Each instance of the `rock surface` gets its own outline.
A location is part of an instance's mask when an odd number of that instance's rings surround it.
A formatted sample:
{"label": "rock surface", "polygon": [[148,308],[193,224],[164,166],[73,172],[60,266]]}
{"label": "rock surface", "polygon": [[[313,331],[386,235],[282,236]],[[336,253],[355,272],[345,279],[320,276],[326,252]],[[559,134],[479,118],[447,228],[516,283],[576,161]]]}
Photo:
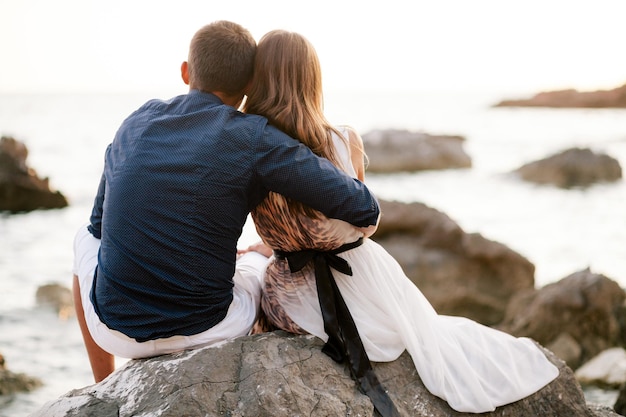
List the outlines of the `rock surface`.
{"label": "rock surface", "polygon": [[374,130],[363,135],[364,146],[369,159],[367,167],[368,172],[377,173],[386,173],[404,171],[438,170],[456,168],[471,168],[471,157],[463,150],[464,138],[460,136],[442,135],[434,135],[418,132],[391,129],[389,130]]}
{"label": "rock surface", "polygon": [[559,90],[539,93],[532,97],[527,99],[522,99],[504,100],[494,106],[497,107],[504,107],[508,106],[521,107],[545,107],[568,108],[626,108],[626,84],[611,90],[601,90],[580,92],[574,89]]}
{"label": "rock surface", "polygon": [[379,228],[372,238],[379,243],[400,263],[406,274],[424,294],[439,314],[465,316],[487,325],[499,324],[503,319],[510,298],[521,290],[534,289],[534,265],[525,258],[504,245],[487,239],[478,234],[469,234],[463,231],[458,224],[445,214],[421,203],[405,203],[381,200],[382,217]]}
{"label": "rock surface", "polygon": [[561,188],[582,187],[587,187],[599,182],[613,182],[622,179],[622,169],[618,160],[608,155],[601,153],[597,153],[587,148],[571,148],[543,159],[525,164],[513,172],[519,174],[524,180],[541,184],[551,184]]}
{"label": "rock surface", "polygon": [[621,388],[617,399],[614,405],[614,410],[620,415],[626,415],[626,384],[624,384]]}
{"label": "rock surface", "polygon": [[[593,273],[588,268],[574,273],[557,282],[547,285],[540,289],[522,291],[510,300],[505,319],[499,328],[516,336],[527,336],[547,347],[575,369],[601,352],[619,344],[621,334],[626,331],[617,319],[617,311],[621,309],[626,298],[626,293],[616,282],[600,274]],[[573,351],[578,352],[578,356],[568,357],[563,352],[558,343],[564,339],[578,348]]]}
{"label": "rock surface", "polygon": [[[374,416],[370,400],[358,391],[345,366],[335,363],[321,351],[322,341],[310,336],[293,336],[279,332],[239,338],[220,346],[142,360],[130,361],[101,383],[72,391],[56,400],[46,404],[30,417],[63,417],[86,416],[97,417],[154,416],[169,417],[192,416],[252,416],[256,417],[331,416]],[[561,369],[559,377],[540,391],[522,400],[480,415],[486,417],[504,416],[511,417],[616,416],[610,409],[586,404],[581,388],[575,380],[572,371],[561,361],[546,351],[547,356]],[[377,374],[390,393],[402,416],[456,417],[476,415],[454,411],[442,400],[429,393],[423,385],[413,366],[411,359],[406,352],[394,362],[373,364]]]}
{"label": "rock surface", "polygon": [[28,167],[26,160],[29,152],[24,144],[10,137],[3,136],[0,140],[0,211],[6,211],[14,213],[31,211],[38,209],[49,209],[66,207],[68,203],[64,195],[57,191],[51,191],[48,178],[40,179],[34,169]]}

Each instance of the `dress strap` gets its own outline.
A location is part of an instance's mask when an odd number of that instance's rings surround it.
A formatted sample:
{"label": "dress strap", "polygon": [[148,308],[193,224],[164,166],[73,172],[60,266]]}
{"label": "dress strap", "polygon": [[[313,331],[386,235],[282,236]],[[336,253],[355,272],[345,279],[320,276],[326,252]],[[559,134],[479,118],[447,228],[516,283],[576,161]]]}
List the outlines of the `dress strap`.
{"label": "dress strap", "polygon": [[300,270],[310,261],[314,262],[317,292],[324,323],[324,329],[328,336],[328,340],[322,351],[338,363],[348,360],[352,377],[358,382],[360,391],[366,394],[371,400],[377,412],[384,417],[395,417],[400,415],[385,389],[379,381],[372,367],[357,330],[356,325],[340,292],[330,268],[351,276],[352,272],[350,265],[342,258],[338,254],[357,247],[363,243],[363,237],[354,242],[349,243],[330,251],[321,251],[309,249],[295,252],[274,251],[275,256],[279,259],[286,259],[292,273]]}

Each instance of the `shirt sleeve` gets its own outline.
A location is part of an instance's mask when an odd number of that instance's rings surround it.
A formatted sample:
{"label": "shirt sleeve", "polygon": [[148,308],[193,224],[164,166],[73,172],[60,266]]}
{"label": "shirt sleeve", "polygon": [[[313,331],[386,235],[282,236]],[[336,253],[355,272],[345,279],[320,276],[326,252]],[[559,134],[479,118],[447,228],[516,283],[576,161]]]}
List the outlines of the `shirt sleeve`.
{"label": "shirt sleeve", "polygon": [[364,227],[375,225],[379,217],[380,209],[377,199],[365,185],[334,166],[329,160],[317,156],[306,146],[275,128],[267,125],[258,144],[256,155],[256,169],[262,183],[267,189],[299,201],[321,212],[328,217],[345,221],[357,227]]}
{"label": "shirt sleeve", "polygon": [[[96,238],[101,239],[101,227],[102,223],[103,207],[106,185],[106,181],[104,171],[103,171],[94,202],[90,219],[90,223],[87,228],[92,235]],[[110,148],[110,144],[107,150],[107,155]]]}

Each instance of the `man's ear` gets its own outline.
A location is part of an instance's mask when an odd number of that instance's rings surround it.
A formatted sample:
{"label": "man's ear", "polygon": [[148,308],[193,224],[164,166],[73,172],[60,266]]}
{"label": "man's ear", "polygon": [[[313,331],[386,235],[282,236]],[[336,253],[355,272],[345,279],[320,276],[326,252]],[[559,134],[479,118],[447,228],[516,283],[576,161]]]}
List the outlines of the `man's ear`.
{"label": "man's ear", "polygon": [[182,79],[186,85],[189,85],[189,80],[188,63],[189,62],[185,61],[181,64],[181,75]]}

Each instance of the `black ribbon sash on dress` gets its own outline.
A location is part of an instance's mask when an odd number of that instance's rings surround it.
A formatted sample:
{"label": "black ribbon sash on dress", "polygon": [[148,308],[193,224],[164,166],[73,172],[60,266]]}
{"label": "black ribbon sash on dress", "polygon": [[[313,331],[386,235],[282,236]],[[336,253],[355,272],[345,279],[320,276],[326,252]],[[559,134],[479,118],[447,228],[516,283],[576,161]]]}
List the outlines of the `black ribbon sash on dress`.
{"label": "black ribbon sash on dress", "polygon": [[363,243],[363,237],[354,242],[349,243],[330,251],[305,250],[294,252],[274,251],[275,256],[279,259],[287,259],[291,273],[299,271],[310,261],[314,262],[315,275],[319,301],[324,323],[324,329],[328,336],[328,340],[322,351],[338,363],[343,363],[347,358],[352,377],[358,382],[360,390],[370,398],[377,412],[384,417],[394,417],[400,416],[393,402],[378,379],[372,367],[357,330],[355,323],[341,294],[330,269],[331,267],[344,274],[352,276],[352,270],[348,262],[336,255],[357,247]]}

